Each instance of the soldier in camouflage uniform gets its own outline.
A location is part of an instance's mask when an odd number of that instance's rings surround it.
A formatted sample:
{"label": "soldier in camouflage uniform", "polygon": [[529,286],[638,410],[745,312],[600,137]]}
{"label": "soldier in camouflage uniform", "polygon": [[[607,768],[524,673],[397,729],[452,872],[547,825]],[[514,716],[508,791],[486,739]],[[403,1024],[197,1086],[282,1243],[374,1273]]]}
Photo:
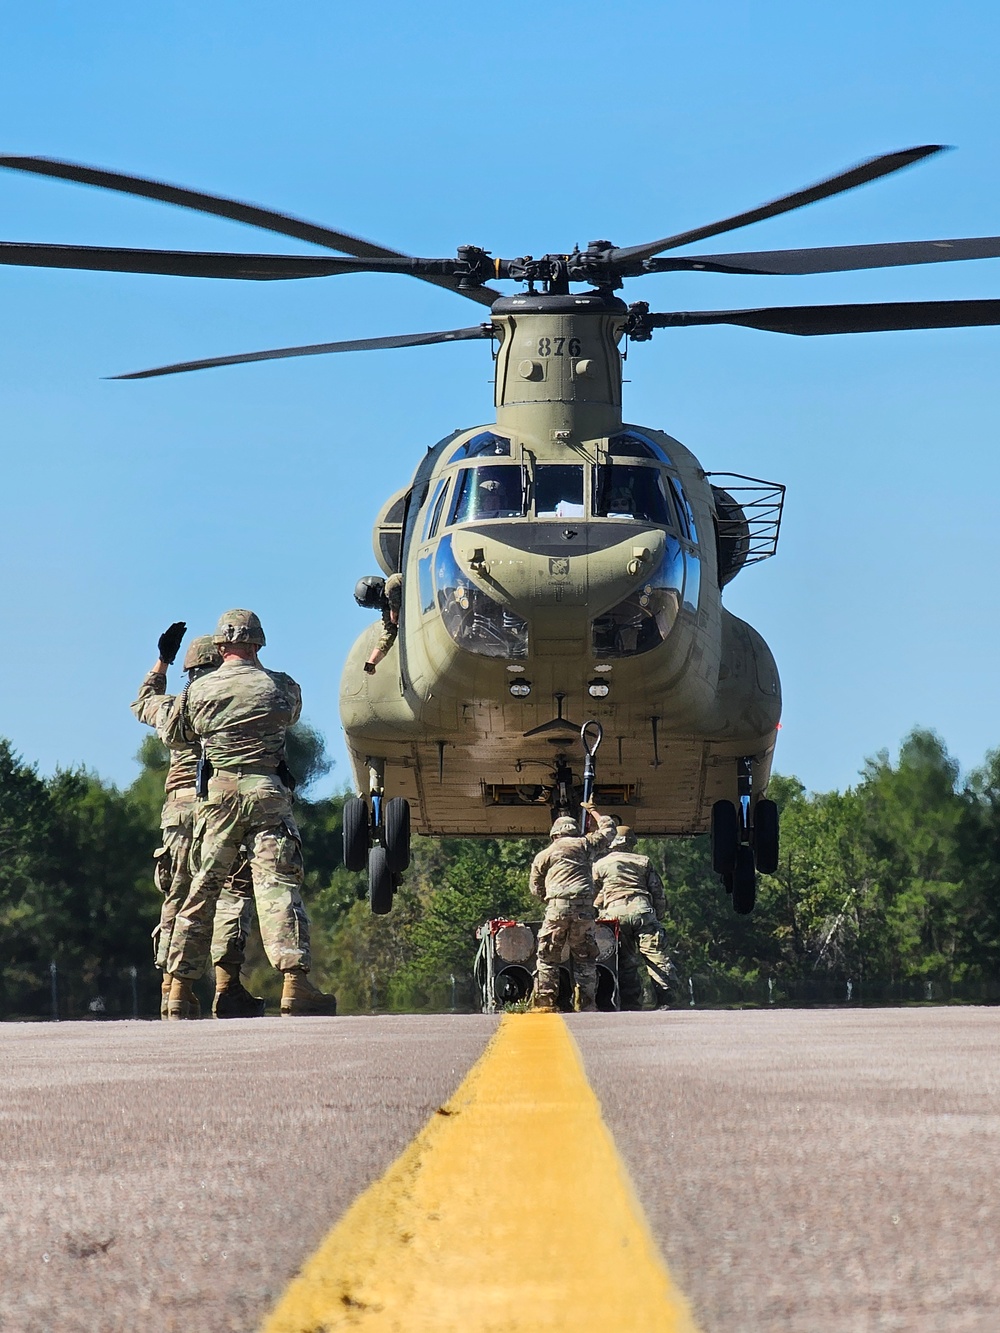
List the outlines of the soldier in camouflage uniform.
{"label": "soldier in camouflage uniform", "polygon": [[386,655],[393,645],[398,634],[399,617],[402,603],[402,574],[394,573],[386,580],[373,576],[367,576],[358,581],[354,595],[359,606],[368,609],[380,609],[382,616],[383,626],[377,645],[364,665],[365,674],[374,674],[377,665]]}
{"label": "soldier in camouflage uniform", "polygon": [[657,1008],[668,1008],[676,972],[667,952],[666,934],[660,920],[665,915],[666,905],[663,886],[648,857],[635,853],[636,837],[629,827],[619,826],[609,854],[596,862],[593,871],[596,892],[595,905],[603,919],[617,920],[619,928],[619,986],[622,1009],[641,1010],[643,997],[639,960],[644,959],[653,987]]}
{"label": "soldier in camouflage uniform", "polygon": [[610,845],[615,833],[615,822],[588,809],[588,823],[596,820],[596,827],[581,837],[575,819],[568,816],[557,817],[550,831],[551,844],[535,857],[530,870],[529,889],[532,894],[546,902],[545,918],[537,940],[537,966],[533,1005],[535,1010],[554,1011],[558,1008],[559,966],[564,948],[568,944],[577,981],[574,1009],[585,1012],[596,1010],[597,957],[592,860]]}
{"label": "soldier in camouflage uniform", "polygon": [[[154,854],[156,884],[164,896],[159,922],[154,932],[154,963],[163,973],[160,1016],[166,1019],[170,980],[166,964],[176,912],[186,898],[191,884],[190,857],[194,821],[196,769],[201,747],[194,744],[171,750],[161,820],[161,845]],[[212,943],[212,959],[216,966],[216,994],[212,1009],[217,1018],[263,1016],[265,1002],[246,991],[239,979],[254,907],[248,874],[235,873],[222,890]],[[145,677],[131,709],[139,721],[155,729],[175,700],[166,693],[167,668],[174,662],[186,625],[178,621],[160,636],[157,661]],[[193,639],[182,662],[189,682],[221,665],[221,658],[210,635]],[[191,1018],[199,1016],[198,1000],[193,997]]]}
{"label": "soldier in camouflage uniform", "polygon": [[283,974],[282,1015],[336,1013],[335,997],[322,994],[307,979],[310,964],[309,923],[301,897],[303,870],[300,835],[293,817],[290,781],[284,758],[285,733],[301,714],[301,691],[292,677],[262,668],[256,653],[266,640],[255,613],[240,609],[223,614],[214,636],[223,664],[214,672],[193,682],[176,700],[158,731],[169,746],[188,745],[197,740],[210,769],[205,798],[199,801],[195,819],[192,884],[187,898],[176,917],[168,959],[172,982],[168,1005],[169,1018],[183,1018],[193,983],[206,969],[217,899],[242,845],[246,847],[262,939],[269,961]]}

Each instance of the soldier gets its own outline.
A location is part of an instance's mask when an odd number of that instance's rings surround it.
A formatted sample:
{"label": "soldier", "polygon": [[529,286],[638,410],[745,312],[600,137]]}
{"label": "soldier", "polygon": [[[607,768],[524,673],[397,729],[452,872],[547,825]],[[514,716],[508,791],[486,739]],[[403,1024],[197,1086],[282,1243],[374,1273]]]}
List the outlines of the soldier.
{"label": "soldier", "polygon": [[[186,898],[191,884],[190,855],[194,820],[196,771],[201,748],[193,744],[171,750],[161,817],[162,841],[154,855],[156,884],[164,896],[159,922],[154,932],[154,963],[162,972],[161,1017],[166,1019],[170,979],[165,967],[176,913]],[[241,984],[240,976],[253,907],[252,894],[245,879],[236,876],[223,888],[212,943],[212,957],[216,967],[216,991],[212,1013],[218,1018],[264,1016],[265,1000],[251,995]],[[166,694],[167,669],[174,661],[187,625],[178,621],[159,637],[157,661],[144,679],[131,710],[140,722],[155,728],[174,702],[174,696]],[[222,660],[210,636],[202,636],[191,641],[182,664],[190,682],[219,666]],[[192,995],[190,1018],[201,1016],[197,998]]]}
{"label": "soldier", "polygon": [[610,853],[594,864],[595,906],[603,918],[617,920],[619,928],[619,984],[622,1009],[641,1010],[643,997],[640,973],[640,957],[644,959],[653,987],[657,1008],[669,1008],[672,984],[676,979],[676,972],[666,950],[666,934],[660,920],[665,914],[666,902],[662,884],[648,857],[634,852],[636,837],[631,828],[619,826]]}
{"label": "soldier", "polygon": [[402,599],[402,574],[394,573],[386,580],[373,576],[366,576],[357,582],[354,594],[357,604],[366,609],[379,609],[382,615],[383,625],[378,643],[364,665],[365,674],[374,675],[377,665],[386,655],[396,640]]}
{"label": "soldier", "polygon": [[568,816],[557,817],[550,831],[551,844],[535,857],[531,867],[529,882],[530,893],[546,902],[545,918],[537,941],[537,969],[533,1006],[537,1010],[556,1012],[559,986],[559,965],[564,948],[568,943],[577,981],[574,1008],[584,1012],[596,1010],[596,992],[598,947],[595,934],[594,885],[592,871],[592,859],[608,847],[615,835],[615,823],[610,817],[598,815],[588,806],[587,822],[596,821],[596,828],[581,837],[576,821]]}
{"label": "soldier", "polygon": [[198,741],[207,769],[195,818],[193,864],[195,868],[188,897],[176,917],[167,961],[172,980],[167,1016],[183,1019],[193,983],[205,970],[217,900],[242,845],[246,847],[263,944],[270,962],[283,974],[282,1015],[335,1014],[335,996],[322,994],[309,981],[309,923],[301,897],[303,870],[300,834],[293,818],[290,779],[284,757],[285,734],[301,713],[301,693],[297,683],[284,673],[268,671],[259,664],[258,651],[266,642],[260,621],[253,612],[239,609],[223,614],[213,637],[223,660],[218,670],[193,682],[175,702],[158,730],[163,740],[172,747]]}

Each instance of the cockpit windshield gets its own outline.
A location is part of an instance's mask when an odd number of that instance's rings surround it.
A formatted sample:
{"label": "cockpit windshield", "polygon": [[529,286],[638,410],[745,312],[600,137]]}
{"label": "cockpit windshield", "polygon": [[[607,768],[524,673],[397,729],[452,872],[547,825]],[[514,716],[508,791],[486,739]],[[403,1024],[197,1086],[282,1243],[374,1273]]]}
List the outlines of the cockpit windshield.
{"label": "cockpit windshield", "polygon": [[493,457],[511,457],[511,444],[510,439],[496,435],[492,432],[486,431],[475,435],[457,449],[451,461],[456,461],[468,458]]}
{"label": "cockpit windshield", "polygon": [[485,519],[521,517],[524,513],[524,490],[522,469],[515,465],[499,465],[462,469],[459,474],[449,522],[453,524]]}
{"label": "cockpit windshield", "polygon": [[535,473],[535,511],[537,517],[558,518],[583,518],[585,513],[583,490],[584,486],[583,465],[570,464],[545,465],[537,466]]}
{"label": "cockpit windshield", "polygon": [[608,454],[614,458],[645,458],[659,461],[671,467],[671,460],[662,448],[648,437],[636,430],[626,430],[608,439]]}
{"label": "cockpit windshield", "polygon": [[599,517],[638,519],[666,527],[673,527],[663,474],[655,468],[613,463],[596,467],[594,471],[594,516]]}

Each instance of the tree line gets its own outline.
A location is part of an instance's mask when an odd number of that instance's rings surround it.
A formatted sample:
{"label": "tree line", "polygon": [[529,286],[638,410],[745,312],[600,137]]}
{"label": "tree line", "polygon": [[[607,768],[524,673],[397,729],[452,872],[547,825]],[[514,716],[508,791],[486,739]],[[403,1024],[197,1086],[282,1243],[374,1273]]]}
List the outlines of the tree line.
{"label": "tree line", "polygon": [[[753,916],[736,917],[711,867],[706,837],[642,841],[667,886],[667,927],[686,993],[698,1003],[926,999],[1000,1000],[1000,749],[965,778],[936,733],[916,729],[905,739],[895,760],[885,751],[866,761],[857,783],[842,792],[810,793],[795,778],[774,776],[769,791],[781,808],[782,848],[778,873],[762,878]],[[152,966],[149,936],[158,918],[160,898],[151,876],[151,852],[156,845],[167,755],[151,735],[139,750],[140,774],[124,791],[82,768],[43,778],[0,740],[0,1018],[51,1016],[54,963],[59,1016],[155,1014],[158,1004],[158,975]],[[540,919],[540,906],[527,892],[527,871],[540,840],[414,839],[413,861],[389,917],[372,917],[363,898],[365,880],[342,865],[341,815],[345,794],[309,800],[309,782],[329,768],[319,735],[300,725],[292,739],[291,767],[304,778],[296,808],[306,857],[305,896],[314,927],[315,973],[339,993],[342,1010],[474,1008],[475,927],[492,916]],[[248,963],[250,988],[276,1000],[279,981],[255,945]]]}

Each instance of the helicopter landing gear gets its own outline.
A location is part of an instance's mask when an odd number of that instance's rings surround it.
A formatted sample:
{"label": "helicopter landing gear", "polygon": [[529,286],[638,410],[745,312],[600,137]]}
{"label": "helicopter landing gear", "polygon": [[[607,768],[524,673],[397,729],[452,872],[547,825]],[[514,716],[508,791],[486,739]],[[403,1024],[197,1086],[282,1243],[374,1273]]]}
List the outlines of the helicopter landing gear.
{"label": "helicopter landing gear", "polygon": [[368,870],[368,894],[371,912],[383,916],[391,910],[393,898],[403,873],[410,865],[410,809],[408,801],[403,797],[384,798],[384,769],[381,760],[369,760],[370,802],[362,797],[355,797],[345,802],[343,815],[344,865],[350,871]]}
{"label": "helicopter landing gear", "polygon": [[346,869],[353,872],[360,872],[366,868],[370,841],[369,811],[367,802],[362,797],[353,797],[345,802],[342,813],[343,825],[343,856]]}
{"label": "helicopter landing gear", "polygon": [[385,848],[379,845],[370,847],[368,856],[369,902],[372,914],[384,915],[391,911],[394,889],[393,875],[389,867]]}
{"label": "helicopter landing gear", "polygon": [[743,915],[749,914],[756,904],[757,873],[774,874],[778,868],[779,845],[778,809],[773,801],[761,797],[752,807],[752,783],[753,761],[751,755],[738,759],[738,804],[723,799],[714,803],[711,815],[711,844],[713,869],[720,874],[726,892],[731,895],[734,912]]}
{"label": "helicopter landing gear", "polygon": [[778,869],[779,851],[779,822],[778,809],[775,802],[766,798],[760,798],[754,807],[753,842],[756,865],[759,872],[773,875]]}
{"label": "helicopter landing gear", "polygon": [[401,875],[410,865],[410,810],[409,803],[405,798],[395,797],[384,803],[383,841],[390,870],[394,875]]}
{"label": "helicopter landing gear", "polygon": [[738,849],[736,866],[732,875],[732,906],[737,914],[746,915],[752,912],[756,901],[757,877],[752,847],[742,843]]}

